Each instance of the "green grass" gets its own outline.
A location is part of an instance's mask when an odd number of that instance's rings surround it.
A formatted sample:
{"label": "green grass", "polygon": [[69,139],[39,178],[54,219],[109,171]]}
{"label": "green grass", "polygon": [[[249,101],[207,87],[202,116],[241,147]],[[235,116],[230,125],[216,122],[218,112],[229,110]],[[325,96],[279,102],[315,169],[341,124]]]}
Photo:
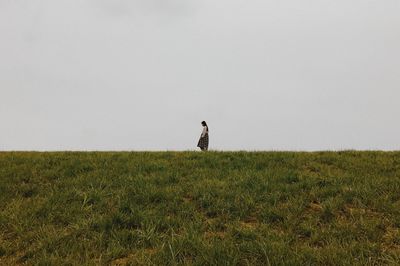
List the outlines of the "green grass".
{"label": "green grass", "polygon": [[393,265],[400,263],[400,152],[363,152],[348,151],[307,153],[281,152],[178,152],[34,153],[6,152],[0,153],[0,265],[24,264],[55,265],[165,265],[380,265],[384,264]]}

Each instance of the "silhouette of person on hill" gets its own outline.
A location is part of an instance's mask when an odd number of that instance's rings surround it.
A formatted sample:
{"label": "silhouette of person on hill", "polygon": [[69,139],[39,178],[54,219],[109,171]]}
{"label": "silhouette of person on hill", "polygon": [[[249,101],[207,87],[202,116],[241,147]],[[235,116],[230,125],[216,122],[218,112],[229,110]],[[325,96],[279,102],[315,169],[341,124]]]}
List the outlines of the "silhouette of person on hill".
{"label": "silhouette of person on hill", "polygon": [[207,123],[204,121],[201,122],[201,123],[203,127],[203,131],[202,132],[199,140],[198,143],[197,147],[199,147],[202,151],[206,151],[208,150],[209,140],[209,129]]}

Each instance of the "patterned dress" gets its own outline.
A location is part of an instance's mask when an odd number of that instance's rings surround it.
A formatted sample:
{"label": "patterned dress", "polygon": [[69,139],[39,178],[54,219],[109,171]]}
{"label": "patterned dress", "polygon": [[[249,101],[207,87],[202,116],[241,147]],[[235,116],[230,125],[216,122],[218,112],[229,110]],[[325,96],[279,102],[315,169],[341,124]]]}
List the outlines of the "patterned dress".
{"label": "patterned dress", "polygon": [[198,142],[197,148],[198,147],[202,150],[208,150],[209,142],[208,128],[206,127],[203,128],[203,133],[202,133]]}

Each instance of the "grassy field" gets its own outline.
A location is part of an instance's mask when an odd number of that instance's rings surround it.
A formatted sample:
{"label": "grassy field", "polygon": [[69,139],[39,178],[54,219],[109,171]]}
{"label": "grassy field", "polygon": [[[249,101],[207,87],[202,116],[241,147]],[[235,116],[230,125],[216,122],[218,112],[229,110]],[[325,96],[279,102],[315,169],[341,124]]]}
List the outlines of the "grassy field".
{"label": "grassy field", "polygon": [[400,264],[400,152],[361,152],[348,151],[307,153],[281,152],[180,152],[32,153],[6,152],[0,153],[0,265],[29,264],[54,265],[250,265],[394,265]]}

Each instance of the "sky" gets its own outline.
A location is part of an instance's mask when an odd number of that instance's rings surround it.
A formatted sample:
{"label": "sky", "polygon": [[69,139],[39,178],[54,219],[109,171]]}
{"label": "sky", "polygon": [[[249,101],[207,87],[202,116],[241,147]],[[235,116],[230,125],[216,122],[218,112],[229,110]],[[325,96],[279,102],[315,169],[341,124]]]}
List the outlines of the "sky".
{"label": "sky", "polygon": [[393,0],[120,0],[0,0],[0,150],[195,150],[202,128],[200,122],[206,119],[210,132],[210,150],[371,150],[400,150],[400,1]]}

